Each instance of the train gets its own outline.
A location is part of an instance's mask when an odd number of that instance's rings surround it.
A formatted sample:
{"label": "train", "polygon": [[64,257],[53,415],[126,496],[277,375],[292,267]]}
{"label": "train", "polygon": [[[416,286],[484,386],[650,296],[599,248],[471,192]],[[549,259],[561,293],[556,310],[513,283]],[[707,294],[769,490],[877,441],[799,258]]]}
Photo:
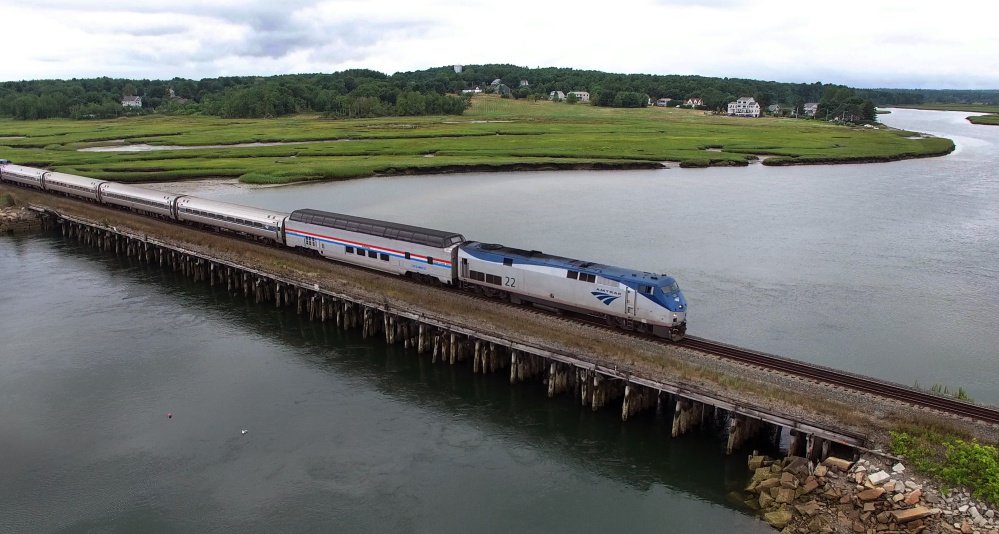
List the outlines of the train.
{"label": "train", "polygon": [[306,252],[338,262],[445,286],[450,286],[554,312],[581,314],[602,320],[612,326],[677,341],[686,336],[687,302],[675,279],[670,276],[548,254],[538,251],[470,240],[460,233],[307,208],[288,213],[199,198],[189,195],[166,193],[143,187],[23,166],[0,159],[0,181],[68,196],[176,222],[201,226]]}

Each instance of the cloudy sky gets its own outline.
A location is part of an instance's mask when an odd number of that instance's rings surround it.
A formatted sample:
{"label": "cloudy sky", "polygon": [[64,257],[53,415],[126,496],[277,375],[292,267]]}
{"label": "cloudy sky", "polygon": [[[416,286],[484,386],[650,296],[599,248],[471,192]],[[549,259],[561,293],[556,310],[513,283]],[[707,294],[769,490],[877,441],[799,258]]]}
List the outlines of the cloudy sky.
{"label": "cloudy sky", "polygon": [[567,67],[625,73],[690,74],[800,82],[818,81],[864,87],[999,88],[999,3],[991,0],[841,0],[823,3],[791,0],[396,0],[147,0],[136,2],[73,0],[0,0],[1,80],[111,76],[158,79],[337,71],[349,68],[367,68],[389,73],[455,64],[508,63],[529,67]]}

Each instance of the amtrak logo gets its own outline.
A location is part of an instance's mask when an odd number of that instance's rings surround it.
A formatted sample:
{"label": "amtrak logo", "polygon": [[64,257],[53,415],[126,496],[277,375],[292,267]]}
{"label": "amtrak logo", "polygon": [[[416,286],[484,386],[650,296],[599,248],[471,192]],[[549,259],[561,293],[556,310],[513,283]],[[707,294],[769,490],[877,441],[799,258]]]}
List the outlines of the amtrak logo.
{"label": "amtrak logo", "polygon": [[619,295],[614,295],[607,293],[603,291],[594,291],[590,293],[593,295],[603,303],[608,306],[614,301],[619,298]]}

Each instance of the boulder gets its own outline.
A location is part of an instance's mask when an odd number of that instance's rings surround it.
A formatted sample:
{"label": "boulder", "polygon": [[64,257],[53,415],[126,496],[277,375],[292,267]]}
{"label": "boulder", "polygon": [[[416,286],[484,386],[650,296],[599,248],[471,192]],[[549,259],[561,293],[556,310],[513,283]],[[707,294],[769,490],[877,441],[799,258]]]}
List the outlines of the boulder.
{"label": "boulder", "polygon": [[755,470],[751,481],[757,481],[764,480],[773,476],[773,475],[769,467],[760,467]]}
{"label": "boulder", "polygon": [[803,504],[795,505],[795,509],[803,516],[811,517],[816,515],[820,511],[821,507],[817,501],[813,500]]}
{"label": "boulder", "polygon": [[904,499],[904,503],[907,505],[912,506],[918,503],[922,495],[922,490],[916,489],[907,494]]}
{"label": "boulder", "polygon": [[780,478],[780,486],[791,489],[797,488],[799,484],[797,477],[793,474],[789,472],[783,472]]}
{"label": "boulder", "polygon": [[764,463],[767,459],[767,456],[750,455],[748,459],[748,466],[750,471],[756,471],[758,468],[763,467]]}
{"label": "boulder", "polygon": [[862,502],[867,502],[876,500],[880,498],[886,491],[882,488],[872,488],[861,491],[857,494],[857,498]]}
{"label": "boulder", "polygon": [[907,523],[918,519],[922,519],[931,515],[931,510],[920,506],[909,509],[892,511],[891,513],[896,523],[901,524]]}
{"label": "boulder", "polygon": [[822,477],[826,476],[828,469],[828,467],[820,464],[820,465],[816,466],[815,470],[814,471],[815,476]]}
{"label": "boulder", "polygon": [[778,489],[775,499],[777,503],[791,503],[795,498],[795,490],[782,487]]}
{"label": "boulder", "polygon": [[790,473],[798,477],[803,477],[808,475],[809,471],[809,462],[806,458],[794,456],[789,458],[784,468],[784,472]]}
{"label": "boulder", "polygon": [[813,478],[809,478],[801,488],[801,495],[806,495],[817,489],[819,486],[818,481]]}
{"label": "boulder", "polygon": [[900,463],[896,463],[896,464],[892,466],[892,471],[895,473],[899,474],[904,473],[905,469],[904,465]]}
{"label": "boulder", "polygon": [[782,529],[788,525],[792,518],[792,514],[787,508],[781,508],[781,509],[764,514],[764,520],[768,522],[774,529]]}
{"label": "boulder", "polygon": [[765,510],[772,506],[774,502],[774,498],[768,492],[764,492],[760,494],[758,502],[761,509]]}
{"label": "boulder", "polygon": [[879,485],[890,479],[890,475],[883,471],[878,471],[868,475],[867,478],[870,483],[874,485]]}
{"label": "boulder", "polygon": [[761,492],[768,492],[771,488],[779,486],[781,482],[779,478],[773,477],[774,478],[769,478],[759,482],[756,486],[756,491]]}
{"label": "boulder", "polygon": [[822,464],[832,468],[834,468],[844,472],[849,470],[852,464],[850,461],[830,456],[823,460]]}

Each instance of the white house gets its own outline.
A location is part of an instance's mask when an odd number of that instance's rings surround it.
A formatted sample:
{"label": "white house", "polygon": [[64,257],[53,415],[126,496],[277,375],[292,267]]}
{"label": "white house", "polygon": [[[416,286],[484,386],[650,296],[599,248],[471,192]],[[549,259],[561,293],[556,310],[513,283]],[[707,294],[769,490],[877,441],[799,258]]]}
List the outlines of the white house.
{"label": "white house", "polygon": [[803,104],[803,112],[805,116],[813,117],[817,114],[818,103],[812,102],[808,102]]}
{"label": "white house", "polygon": [[549,99],[555,101],[561,101],[565,99],[566,95],[561,91],[552,91],[551,93],[550,91]]}
{"label": "white house", "polygon": [[759,117],[761,109],[759,103],[757,103],[753,97],[740,97],[737,101],[728,103],[728,114],[731,115],[749,117]]}
{"label": "white house", "polygon": [[483,92],[481,88],[477,86],[472,89],[466,89],[462,90],[462,94],[469,94],[473,95],[482,93]]}
{"label": "white house", "polygon": [[574,96],[578,102],[590,102],[590,93],[583,91],[571,91],[565,96],[570,96],[570,95]]}
{"label": "white house", "polygon": [[692,97],[685,100],[684,105],[686,106],[697,107],[704,106],[704,103],[702,99],[698,97]]}
{"label": "white house", "polygon": [[125,107],[142,108],[142,103],[140,96],[124,96],[121,101],[121,105]]}
{"label": "white house", "polygon": [[655,106],[660,107],[665,107],[669,106],[672,99],[670,98],[660,98],[655,102]]}

